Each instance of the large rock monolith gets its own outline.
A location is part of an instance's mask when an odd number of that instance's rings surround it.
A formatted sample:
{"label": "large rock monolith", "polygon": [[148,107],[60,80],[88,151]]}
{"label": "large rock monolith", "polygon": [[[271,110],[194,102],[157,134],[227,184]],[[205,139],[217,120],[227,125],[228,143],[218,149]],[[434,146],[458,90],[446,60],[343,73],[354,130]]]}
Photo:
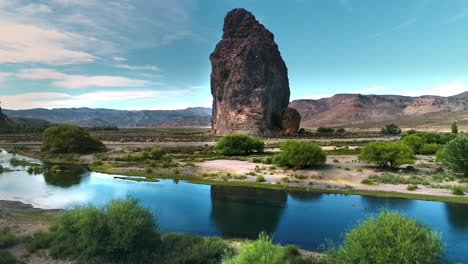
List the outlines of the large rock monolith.
{"label": "large rock monolith", "polygon": [[268,135],[275,134],[283,129],[283,112],[288,106],[290,94],[288,75],[288,70],[282,58],[277,45],[274,40],[274,35],[258,22],[252,14],[244,9],[234,9],[225,16],[222,40],[217,44],[215,51],[209,56],[212,64],[211,83],[211,90],[213,97],[213,108],[212,127],[215,135],[223,135],[235,132],[253,135]]}

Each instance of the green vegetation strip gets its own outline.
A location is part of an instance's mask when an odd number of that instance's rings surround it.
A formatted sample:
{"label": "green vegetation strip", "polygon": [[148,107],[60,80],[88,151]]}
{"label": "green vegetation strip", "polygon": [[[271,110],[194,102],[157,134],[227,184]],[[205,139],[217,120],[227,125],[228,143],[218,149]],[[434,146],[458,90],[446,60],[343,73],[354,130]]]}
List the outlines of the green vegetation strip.
{"label": "green vegetation strip", "polygon": [[331,194],[336,193],[354,195],[359,195],[383,197],[401,198],[408,199],[434,201],[460,203],[468,203],[468,197],[442,196],[423,194],[407,193],[384,191],[365,190],[353,189],[323,189],[300,186],[289,186],[278,184],[274,184],[258,182],[234,181],[227,181],[208,179],[202,178],[198,176],[177,174],[162,174],[150,173],[139,171],[116,172],[112,170],[112,167],[104,165],[99,166],[95,165],[89,165],[89,169],[97,172],[117,175],[132,176],[138,176],[150,178],[168,179],[185,180],[191,183],[197,184],[218,185],[237,186],[254,187],[288,191],[306,191],[320,193]]}

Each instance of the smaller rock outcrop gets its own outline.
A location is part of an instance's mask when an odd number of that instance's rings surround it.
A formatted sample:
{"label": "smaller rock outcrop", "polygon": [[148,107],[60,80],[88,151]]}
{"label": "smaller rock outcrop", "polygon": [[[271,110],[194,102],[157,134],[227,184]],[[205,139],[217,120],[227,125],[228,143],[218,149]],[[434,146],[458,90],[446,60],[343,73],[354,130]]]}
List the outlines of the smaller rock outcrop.
{"label": "smaller rock outcrop", "polygon": [[293,135],[298,133],[300,127],[301,117],[301,116],[297,110],[292,108],[287,108],[282,113],[283,117],[282,124],[283,130],[283,134],[288,135]]}

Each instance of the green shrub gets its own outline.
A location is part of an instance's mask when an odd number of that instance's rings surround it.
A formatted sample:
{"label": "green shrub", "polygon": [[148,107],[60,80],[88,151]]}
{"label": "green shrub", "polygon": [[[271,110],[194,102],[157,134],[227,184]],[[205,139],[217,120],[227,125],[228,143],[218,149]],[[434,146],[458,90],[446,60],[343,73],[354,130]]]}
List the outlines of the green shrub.
{"label": "green shrub", "polygon": [[454,185],[453,187],[452,185],[452,194],[457,195],[464,195],[464,191],[463,187],[458,185]]}
{"label": "green shrub", "polygon": [[238,133],[233,133],[222,137],[216,145],[214,149],[216,153],[224,155],[247,155],[255,152],[259,153],[264,151],[264,142],[259,139],[255,137],[250,136]]}
{"label": "green shrub", "polygon": [[426,143],[422,145],[419,150],[419,153],[423,155],[432,155],[437,153],[441,148],[441,147],[439,144],[435,143],[429,143],[431,144]]}
{"label": "green shrub", "polygon": [[159,261],[153,263],[178,264],[216,264],[220,263],[221,257],[225,252],[229,252],[229,249],[226,243],[221,239],[217,237],[203,237],[195,235],[185,234],[170,233],[162,236],[162,248],[161,250],[165,256]]}
{"label": "green shrub", "polygon": [[42,136],[42,145],[41,149],[44,151],[50,151],[60,153],[85,153],[97,151],[101,151],[105,148],[103,143],[97,139],[90,136],[88,132],[79,127],[67,124],[62,124],[60,125],[54,126],[46,129]]}
{"label": "green shrub", "polygon": [[261,161],[262,164],[272,164],[272,157],[267,157],[263,159]]}
{"label": "green shrub", "polygon": [[439,142],[441,144],[446,144],[457,137],[457,134],[449,133],[442,135]]}
{"label": "green shrub", "polygon": [[452,134],[458,134],[458,126],[456,121],[452,123],[452,125],[451,130]]}
{"label": "green shrub", "polygon": [[265,176],[260,175],[256,177],[256,182],[265,182],[266,181],[264,177]]}
{"label": "green shrub", "polygon": [[365,179],[364,179],[360,182],[363,184],[369,185],[373,185],[374,184],[372,180],[367,178]]}
{"label": "green shrub", "polygon": [[334,128],[326,127],[319,127],[318,129],[317,127],[317,132],[322,133],[331,133],[335,132],[335,129]]}
{"label": "green shrub", "polygon": [[155,160],[157,160],[161,159],[165,154],[166,156],[166,150],[163,148],[159,147],[155,147],[151,149],[150,153],[150,157]]}
{"label": "green shrub", "polygon": [[403,142],[409,146],[414,152],[415,153],[420,153],[420,150],[423,145],[425,142],[423,138],[415,134],[414,134],[404,137]]}
{"label": "green shrub", "polygon": [[302,257],[299,252],[298,248],[294,246],[290,246],[282,247],[282,246],[273,244],[272,238],[264,233],[261,233],[258,240],[247,242],[239,248],[237,252],[228,251],[223,256],[223,264],[309,264],[320,263],[311,257]]}
{"label": "green shrub", "polygon": [[299,167],[305,167],[324,164],[326,161],[326,154],[321,150],[320,146],[312,142],[286,141],[280,145],[281,152],[273,157],[273,162],[278,164]]}
{"label": "green shrub", "polygon": [[13,246],[16,242],[16,238],[11,234],[9,229],[7,228],[3,228],[5,229],[0,230],[0,249],[7,248]]}
{"label": "green shrub", "polygon": [[392,123],[393,124],[388,124],[381,130],[382,134],[387,135],[400,135],[402,131],[397,125]]}
{"label": "green shrub", "polygon": [[343,133],[347,131],[343,128],[340,128],[336,130],[336,132],[341,133]]}
{"label": "green shrub", "polygon": [[445,151],[445,146],[444,148],[440,148],[436,153],[436,162],[443,162],[443,158]]}
{"label": "green shrub", "polygon": [[416,185],[411,184],[413,185],[408,185],[407,188],[407,190],[412,191],[418,189],[418,186]]}
{"label": "green shrub", "polygon": [[160,236],[156,229],[157,227],[153,217],[149,210],[141,207],[135,199],[130,198],[126,200],[112,200],[100,209],[91,205],[83,206],[75,206],[73,210],[66,211],[62,212],[56,220],[52,223],[51,229],[53,237],[49,251],[50,255],[54,257],[78,259],[78,260],[101,259],[111,262],[116,259],[126,258],[132,255],[138,255],[155,250],[160,243]]}
{"label": "green shrub", "polygon": [[145,168],[145,172],[148,173],[152,173],[153,171],[153,167],[151,165],[147,165]]}
{"label": "green shrub", "polygon": [[0,249],[0,264],[23,264],[23,262],[15,258],[9,251],[4,249]]}
{"label": "green shrub", "polygon": [[443,161],[447,167],[455,172],[459,173],[463,173],[465,177],[468,177],[468,134],[461,134],[447,144],[443,156]]}
{"label": "green shrub", "polygon": [[360,153],[359,158],[360,161],[366,162],[378,165],[379,167],[387,169],[394,169],[404,164],[414,164],[416,159],[411,148],[402,142],[397,141],[395,142],[372,142],[363,147]]}
{"label": "green shrub", "polygon": [[383,210],[378,217],[369,217],[358,226],[345,235],[344,243],[342,246],[331,248],[328,252],[332,257],[336,259],[336,263],[362,263],[385,264],[391,263],[408,264],[418,263],[421,264],[430,264],[437,263],[441,258],[444,246],[439,235],[427,226],[419,222],[415,219],[410,219],[395,212],[391,212]]}
{"label": "green shrub", "polygon": [[32,236],[24,238],[25,248],[29,251],[27,252],[33,253],[41,249],[45,249],[49,248],[53,239],[53,233],[49,232],[36,232],[38,233],[34,233]]}

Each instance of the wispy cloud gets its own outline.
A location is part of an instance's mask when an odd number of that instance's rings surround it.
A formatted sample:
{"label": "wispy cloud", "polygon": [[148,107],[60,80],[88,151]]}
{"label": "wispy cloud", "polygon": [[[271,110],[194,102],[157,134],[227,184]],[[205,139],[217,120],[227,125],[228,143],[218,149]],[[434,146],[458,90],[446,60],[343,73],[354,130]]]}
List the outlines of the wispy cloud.
{"label": "wispy cloud", "polygon": [[435,95],[438,96],[451,96],[459,94],[468,91],[468,78],[460,78],[460,80],[457,80],[453,82],[441,84],[432,88],[416,91],[405,92],[404,95],[409,96]]}
{"label": "wispy cloud", "polygon": [[115,61],[125,61],[128,59],[121,57],[115,56],[111,58]]}
{"label": "wispy cloud", "polygon": [[156,66],[151,65],[141,66],[133,66],[126,64],[119,64],[114,67],[125,69],[128,69],[133,71],[138,70],[146,70],[153,71],[157,71],[160,69]]}
{"label": "wispy cloud", "polygon": [[2,101],[2,106],[7,109],[19,109],[42,108],[76,107],[101,107],[103,103],[110,102],[127,102],[130,100],[159,100],[166,99],[172,96],[179,96],[187,93],[189,91],[181,90],[162,91],[148,90],[137,90],[135,91],[98,91],[76,95],[72,95],[65,93],[51,93],[47,92],[39,93],[29,93],[14,95],[6,95],[0,96],[0,100]]}
{"label": "wispy cloud", "polygon": [[0,72],[0,81],[4,80],[9,77],[13,75],[12,73],[2,72]]}
{"label": "wispy cloud", "polygon": [[116,76],[95,76],[77,75],[67,74],[52,70],[43,68],[36,68],[32,69],[24,69],[19,72],[16,76],[20,78],[31,80],[53,80],[53,85],[64,88],[78,88],[91,86],[112,87],[135,87],[148,85],[151,83],[145,80],[131,79],[126,77]]}
{"label": "wispy cloud", "polygon": [[353,93],[357,93],[361,94],[368,93],[378,90],[384,89],[386,87],[382,86],[375,86],[367,88],[366,88],[354,91],[353,92]]}
{"label": "wispy cloud", "polygon": [[87,37],[51,29],[45,29],[31,25],[14,24],[4,20],[0,20],[0,63],[23,63],[27,62],[53,64],[57,65],[78,63],[91,62],[97,58],[93,55],[85,52],[74,50],[70,48],[66,48],[67,45],[77,41],[86,41]]}

